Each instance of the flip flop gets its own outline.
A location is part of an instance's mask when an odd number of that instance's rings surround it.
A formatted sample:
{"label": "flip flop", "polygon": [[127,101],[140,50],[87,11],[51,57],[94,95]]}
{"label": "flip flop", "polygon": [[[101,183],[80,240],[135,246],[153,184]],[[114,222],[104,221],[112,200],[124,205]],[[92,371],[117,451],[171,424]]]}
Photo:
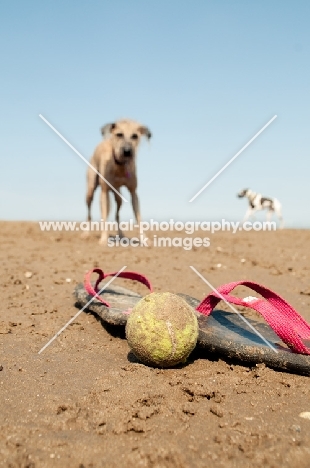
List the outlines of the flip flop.
{"label": "flip flop", "polygon": [[[181,293],[177,294],[193,307],[197,316],[199,325],[199,335],[197,346],[215,354],[248,363],[263,363],[272,368],[310,376],[310,325],[299,315],[297,311],[278,295],[269,289],[251,281],[241,281],[222,285],[216,291],[211,293],[202,301]],[[151,282],[144,276],[135,272],[108,273],[104,274],[101,269],[96,268],[88,272],[85,277],[84,284],[77,285],[74,292],[77,305],[94,313],[107,323],[114,325],[124,326],[132,309],[142,296],[120,286],[106,284],[100,291],[98,286],[102,280],[108,277],[117,277],[134,280],[143,284],[152,292]],[[251,319],[245,319],[240,313],[230,312],[214,309],[221,300],[227,303],[251,308],[263,316],[267,324]],[[231,290],[240,285],[247,286],[262,296],[263,299],[251,296],[243,299],[231,295]],[[91,282],[91,276],[94,272],[99,275],[94,287]]]}

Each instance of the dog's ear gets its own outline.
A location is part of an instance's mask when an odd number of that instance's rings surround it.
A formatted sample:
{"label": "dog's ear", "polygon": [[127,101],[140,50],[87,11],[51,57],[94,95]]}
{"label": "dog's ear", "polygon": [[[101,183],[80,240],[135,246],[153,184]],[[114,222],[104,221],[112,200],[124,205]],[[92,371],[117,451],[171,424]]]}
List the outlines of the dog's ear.
{"label": "dog's ear", "polygon": [[152,135],[148,127],[144,126],[140,126],[138,130],[140,133],[140,134],[144,136],[148,139],[150,139]]}
{"label": "dog's ear", "polygon": [[111,123],[107,124],[102,127],[101,128],[101,132],[104,137],[105,137],[110,134],[113,129],[115,128],[116,124],[114,123]]}

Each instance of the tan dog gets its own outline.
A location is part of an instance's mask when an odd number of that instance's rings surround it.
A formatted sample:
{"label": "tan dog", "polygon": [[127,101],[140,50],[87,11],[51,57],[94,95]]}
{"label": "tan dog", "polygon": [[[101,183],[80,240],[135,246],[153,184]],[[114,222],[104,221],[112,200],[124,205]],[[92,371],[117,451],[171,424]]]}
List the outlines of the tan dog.
{"label": "tan dog", "polygon": [[[131,120],[121,120],[114,123],[108,124],[101,128],[102,135],[107,138],[102,141],[96,148],[90,162],[92,166],[96,169],[97,173],[90,167],[87,174],[87,194],[86,201],[88,209],[88,221],[91,222],[91,206],[95,190],[100,184],[101,188],[101,217],[103,221],[107,220],[110,208],[109,192],[113,190],[116,203],[116,221],[119,225],[119,213],[122,203],[122,198],[118,193],[121,186],[126,186],[130,192],[132,205],[137,223],[140,223],[140,218],[139,203],[137,194],[136,155],[141,136],[151,139],[151,133],[147,127],[143,126],[138,123]],[[100,240],[100,244],[107,245],[108,233],[103,230]],[[122,233],[119,228],[119,234],[122,238]],[[98,173],[104,177],[99,177]],[[118,191],[115,192],[112,187]]]}

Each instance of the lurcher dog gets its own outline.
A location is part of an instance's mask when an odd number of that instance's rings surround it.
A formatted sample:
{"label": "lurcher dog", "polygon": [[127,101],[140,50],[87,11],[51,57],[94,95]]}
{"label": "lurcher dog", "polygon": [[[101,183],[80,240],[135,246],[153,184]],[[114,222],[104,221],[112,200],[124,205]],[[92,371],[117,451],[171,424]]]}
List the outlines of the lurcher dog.
{"label": "lurcher dog", "polygon": [[[151,133],[148,128],[132,120],[127,119],[118,121],[105,125],[100,129],[104,139],[96,148],[90,162],[93,168],[89,167],[87,175],[87,191],[86,202],[88,209],[88,221],[91,222],[91,206],[95,190],[100,184],[101,190],[101,219],[106,222],[110,209],[109,191],[113,191],[116,203],[116,221],[119,226],[119,213],[122,203],[122,199],[118,192],[121,186],[126,186],[130,193],[132,205],[135,217],[138,224],[140,223],[140,217],[139,202],[137,194],[136,155],[141,136],[151,139]],[[101,235],[99,243],[103,245],[107,245],[108,233],[104,230]],[[122,233],[119,228],[119,234],[122,238]],[[92,169],[96,169],[97,173]]]}
{"label": "lurcher dog", "polygon": [[269,222],[273,213],[274,213],[278,216],[280,223],[280,228],[283,228],[283,224],[282,209],[281,203],[275,198],[270,198],[262,196],[262,194],[254,192],[250,189],[244,189],[236,195],[240,198],[246,197],[249,202],[249,206],[244,218],[244,221],[248,220],[256,211],[267,209],[267,219]]}

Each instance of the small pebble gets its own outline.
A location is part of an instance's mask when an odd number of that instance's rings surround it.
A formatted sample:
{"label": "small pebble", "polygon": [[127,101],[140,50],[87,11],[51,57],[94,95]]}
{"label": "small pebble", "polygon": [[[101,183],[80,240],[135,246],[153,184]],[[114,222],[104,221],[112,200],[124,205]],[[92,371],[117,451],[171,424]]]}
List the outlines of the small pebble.
{"label": "small pebble", "polygon": [[25,275],[23,275],[27,278],[31,278],[33,275],[33,273],[29,271],[25,272]]}
{"label": "small pebble", "polygon": [[215,405],[212,405],[210,408],[210,412],[217,416],[218,417],[223,417],[224,413],[223,412],[220,408]]}
{"label": "small pebble", "polygon": [[292,432],[296,432],[300,433],[301,431],[301,427],[298,425],[292,425],[290,428],[290,429]]}
{"label": "small pebble", "polygon": [[299,417],[310,420],[310,412],[301,412],[299,415]]}
{"label": "small pebble", "polygon": [[71,278],[66,278],[66,282],[69,283],[71,282]]}

